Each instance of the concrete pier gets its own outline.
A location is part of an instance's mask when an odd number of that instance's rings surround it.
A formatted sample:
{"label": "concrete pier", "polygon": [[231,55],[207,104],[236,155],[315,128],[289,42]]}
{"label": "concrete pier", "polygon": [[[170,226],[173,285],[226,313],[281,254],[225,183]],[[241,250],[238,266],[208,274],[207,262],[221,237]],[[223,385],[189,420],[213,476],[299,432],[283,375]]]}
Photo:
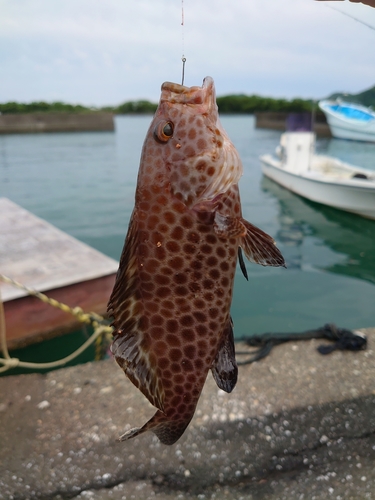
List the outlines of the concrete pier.
{"label": "concrete pier", "polygon": [[275,348],[268,357],[252,365],[241,367],[238,384],[233,393],[228,395],[219,390],[209,374],[196,414],[182,438],[172,447],[164,446],[150,433],[122,443],[115,439],[127,429],[143,424],[155,412],[144,396],[127,380],[119,367],[111,360],[68,368],[42,375],[34,374],[0,378],[0,499],[77,499],[81,500],[176,499],[276,500],[309,499],[375,499],[375,329],[367,329],[368,350],[359,352],[335,352],[327,356],[320,355],[315,348],[324,341],[315,340],[284,344]]}
{"label": "concrete pier", "polygon": [[114,131],[114,121],[113,114],[104,112],[80,113],[67,113],[63,112],[57,113],[40,113],[10,114],[0,115],[0,134],[31,133],[56,132],[102,131]]}

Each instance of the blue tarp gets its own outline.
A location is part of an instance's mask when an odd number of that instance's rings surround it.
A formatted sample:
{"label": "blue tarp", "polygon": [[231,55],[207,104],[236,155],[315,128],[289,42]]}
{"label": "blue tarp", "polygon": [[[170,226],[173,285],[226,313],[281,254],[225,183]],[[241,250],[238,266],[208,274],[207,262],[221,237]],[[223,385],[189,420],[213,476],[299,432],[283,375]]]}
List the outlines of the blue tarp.
{"label": "blue tarp", "polygon": [[337,113],[342,114],[345,118],[349,118],[364,121],[369,121],[374,119],[374,115],[371,114],[367,112],[350,106],[340,105],[333,105],[329,107],[333,111]]}

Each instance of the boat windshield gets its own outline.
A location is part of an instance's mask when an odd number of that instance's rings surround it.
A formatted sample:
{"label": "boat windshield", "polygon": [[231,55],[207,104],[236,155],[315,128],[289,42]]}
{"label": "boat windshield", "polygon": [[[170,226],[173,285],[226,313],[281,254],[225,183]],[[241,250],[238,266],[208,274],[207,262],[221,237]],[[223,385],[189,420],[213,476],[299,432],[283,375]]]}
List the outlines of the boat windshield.
{"label": "boat windshield", "polygon": [[347,118],[356,119],[354,120],[368,121],[374,119],[374,115],[365,111],[355,108],[349,106],[341,105],[332,105],[330,107],[332,111],[339,113],[343,115]]}

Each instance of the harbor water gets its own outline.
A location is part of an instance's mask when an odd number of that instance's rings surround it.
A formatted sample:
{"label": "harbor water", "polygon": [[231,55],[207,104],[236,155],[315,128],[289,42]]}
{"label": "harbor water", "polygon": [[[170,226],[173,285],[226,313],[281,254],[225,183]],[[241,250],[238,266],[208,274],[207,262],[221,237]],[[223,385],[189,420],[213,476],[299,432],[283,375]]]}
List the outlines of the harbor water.
{"label": "harbor water", "polygon": [[[244,174],[240,182],[240,187],[244,217],[274,237],[286,260],[287,269],[267,268],[247,263],[249,282],[245,280],[238,268],[236,276],[232,312],[236,338],[267,332],[299,332],[332,323],[345,328],[371,327],[375,325],[375,222],[304,200],[261,176],[260,154],[275,152],[281,132],[255,128],[253,116],[223,116],[222,123],[239,152],[243,162]],[[134,194],[142,145],[151,116],[117,116],[114,132],[66,133],[12,135],[0,135],[0,196],[6,197],[66,232],[113,258],[119,259],[134,201]],[[375,145],[331,139],[317,139],[317,151],[368,169],[375,169]]]}

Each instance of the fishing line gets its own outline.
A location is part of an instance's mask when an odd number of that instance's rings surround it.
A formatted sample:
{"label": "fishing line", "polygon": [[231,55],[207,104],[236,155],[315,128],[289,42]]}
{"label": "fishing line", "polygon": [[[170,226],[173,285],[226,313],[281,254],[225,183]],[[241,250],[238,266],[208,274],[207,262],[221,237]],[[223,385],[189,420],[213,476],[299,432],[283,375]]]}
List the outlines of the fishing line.
{"label": "fishing line", "polygon": [[330,5],[325,5],[325,6],[342,14],[364,25],[373,30],[375,30],[375,27],[353,16],[345,12],[333,7]]}
{"label": "fishing line", "polygon": [[184,54],[184,2],[185,1],[181,0],[181,5],[182,15],[181,19],[182,35],[182,59],[181,57],[182,63],[182,80],[181,85],[185,84],[184,83],[185,68],[186,58]]}

